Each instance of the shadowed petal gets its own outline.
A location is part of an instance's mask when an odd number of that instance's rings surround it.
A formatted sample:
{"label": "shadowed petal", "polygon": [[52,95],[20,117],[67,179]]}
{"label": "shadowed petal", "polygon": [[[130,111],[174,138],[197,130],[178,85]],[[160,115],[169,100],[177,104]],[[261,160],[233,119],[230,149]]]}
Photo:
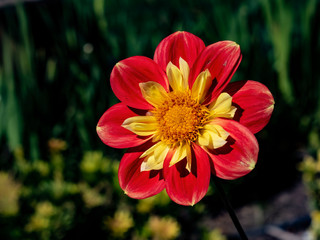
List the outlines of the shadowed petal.
{"label": "shadowed petal", "polygon": [[211,93],[209,90],[207,98],[205,102],[209,103],[218,97],[225,87],[229,82],[237,68],[242,58],[239,45],[234,42],[230,41],[221,41],[208,46],[200,54],[192,67],[190,71],[189,83],[190,87],[192,87],[199,74],[207,69],[209,70],[212,78],[213,79],[211,89]]}
{"label": "shadowed petal", "polygon": [[212,123],[219,125],[226,131],[231,135],[227,139],[227,143],[223,147],[216,149],[210,150],[208,149],[209,156],[210,156],[213,162],[213,171],[215,175],[219,177],[224,179],[228,179],[232,180],[243,176],[247,174],[254,169],[257,160],[259,148],[258,143],[255,137],[249,129],[237,122],[232,120],[220,119],[215,119]]}
{"label": "shadowed petal", "polygon": [[153,60],[146,57],[139,56],[135,56],[123,60],[117,63],[113,69],[110,77],[110,81],[112,89],[115,94],[119,100],[131,107],[139,109],[151,109],[152,107],[145,99],[142,95],[139,83],[148,82],[153,81],[158,83],[163,86],[163,88],[168,92],[169,86],[166,74],[162,70]]}
{"label": "shadowed petal", "polygon": [[148,138],[139,136],[127,129],[121,126],[125,120],[131,117],[139,116],[135,113],[123,103],[118,103],[110,108],[103,114],[98,123],[96,128],[98,135],[103,142],[107,145],[111,147],[118,148],[125,148],[134,147],[142,144],[148,140]]}
{"label": "shadowed petal", "polygon": [[129,197],[137,199],[141,199],[145,198],[150,197],[157,194],[163,190],[165,186],[165,183],[163,177],[162,170],[141,171],[141,165],[144,159],[140,157],[145,150],[151,145],[146,143],[146,145],[135,148],[130,149],[127,153],[125,153],[120,163],[118,175],[119,181],[120,186]]}
{"label": "shadowed petal", "polygon": [[230,83],[225,90],[227,92],[232,96],[232,101],[237,108],[235,115],[234,120],[238,121],[245,126],[250,129],[251,132],[256,133],[263,129],[269,121],[274,108],[274,101],[273,97],[271,93],[266,86],[258,82],[254,81],[237,81],[239,82]]}
{"label": "shadowed petal", "polygon": [[194,144],[191,151],[191,158],[192,163],[190,172],[187,168],[187,158],[185,158],[169,168],[171,157],[169,153],[164,164],[164,174],[166,182],[166,190],[170,198],[177,203],[183,205],[193,205],[200,201],[204,197],[207,192],[210,180],[210,164],[209,159],[207,153],[203,149],[198,146]]}
{"label": "shadowed petal", "polygon": [[179,59],[180,57],[186,61],[191,68],[195,60],[200,53],[204,48],[205,46],[202,40],[196,36],[190,33],[186,32],[177,32],[170,35],[161,41],[157,47],[155,51],[154,57],[154,61],[159,64],[163,71],[166,71],[167,64],[171,61],[174,65],[179,66]]}

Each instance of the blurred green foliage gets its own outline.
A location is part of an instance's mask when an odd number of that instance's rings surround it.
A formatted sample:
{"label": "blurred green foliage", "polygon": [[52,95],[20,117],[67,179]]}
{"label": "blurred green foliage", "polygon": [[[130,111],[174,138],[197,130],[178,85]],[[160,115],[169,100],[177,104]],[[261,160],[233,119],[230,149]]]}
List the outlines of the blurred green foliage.
{"label": "blurred green foliage", "polygon": [[[193,208],[184,208],[171,203],[165,194],[152,198],[139,201],[129,199],[124,196],[117,183],[117,167],[123,151],[112,149],[101,143],[94,129],[102,113],[118,101],[110,89],[109,76],[112,68],[119,60],[135,55],[153,56],[154,49],[163,38],[178,30],[189,31],[202,38],[207,45],[220,40],[230,39],[240,44],[243,56],[242,62],[233,80],[252,79],[264,83],[274,95],[276,104],[274,113],[269,125],[257,135],[260,145],[259,163],[253,173],[238,181],[244,184],[228,183],[234,206],[253,200],[260,200],[290,184],[297,179],[296,162],[300,160],[298,153],[302,148],[313,153],[320,145],[320,69],[317,64],[320,53],[320,31],[317,25],[320,19],[320,0],[248,0],[242,1],[210,0],[175,0],[167,1],[145,0],[48,0],[31,3],[8,4],[0,9],[0,211],[0,239],[59,239],[65,239],[108,236],[115,238],[157,239],[156,230],[149,227],[154,223],[172,226],[172,238],[195,235],[210,239],[220,232],[205,230],[194,222],[200,219],[204,212],[210,215],[220,210],[212,188],[206,198]],[[270,185],[275,186],[269,191],[265,191]]]}

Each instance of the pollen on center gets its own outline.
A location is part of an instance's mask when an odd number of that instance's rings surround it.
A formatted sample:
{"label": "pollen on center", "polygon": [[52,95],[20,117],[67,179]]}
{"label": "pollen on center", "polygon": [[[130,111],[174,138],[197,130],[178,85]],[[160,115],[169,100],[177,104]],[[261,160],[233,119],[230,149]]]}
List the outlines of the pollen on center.
{"label": "pollen on center", "polygon": [[160,140],[168,144],[173,144],[181,142],[192,142],[196,141],[199,135],[199,132],[203,127],[206,122],[209,115],[208,109],[204,106],[198,103],[196,100],[192,99],[190,91],[180,92],[173,91],[169,93],[167,98],[161,105],[154,109],[153,114],[156,119],[158,123],[158,130],[154,137],[156,141]]}

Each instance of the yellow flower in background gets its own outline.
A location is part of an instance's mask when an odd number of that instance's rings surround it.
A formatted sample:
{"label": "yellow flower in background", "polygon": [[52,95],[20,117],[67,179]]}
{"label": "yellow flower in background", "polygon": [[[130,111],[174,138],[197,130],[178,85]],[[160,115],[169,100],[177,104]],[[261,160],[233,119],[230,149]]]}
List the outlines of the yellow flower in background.
{"label": "yellow flower in background", "polygon": [[37,231],[41,231],[49,228],[50,224],[51,218],[56,212],[56,208],[53,206],[51,202],[45,201],[44,202],[40,202],[36,205],[35,210],[35,212],[30,219],[29,223],[25,226],[26,231],[30,232]]}
{"label": "yellow flower in background", "polygon": [[45,177],[46,175],[47,177],[50,172],[50,167],[48,163],[44,161],[38,160],[34,162],[33,162],[32,166],[34,170],[36,170],[40,175],[44,177]]}
{"label": "yellow flower in background", "polygon": [[313,240],[319,239],[320,235],[320,218],[319,199],[318,195],[320,188],[320,181],[319,177],[320,169],[320,149],[318,149],[316,158],[307,154],[299,165],[299,169],[302,173],[303,180],[308,190],[308,194],[310,198],[311,206],[313,210],[311,213],[311,221],[312,219],[311,228],[311,232]]}
{"label": "yellow flower in background", "polygon": [[222,234],[220,230],[219,229],[215,229],[209,232],[207,240],[227,240],[227,238],[223,235]]}
{"label": "yellow flower in background", "polygon": [[320,211],[318,210],[311,212],[312,223],[311,226],[312,233],[314,237],[314,239],[318,239],[318,238],[320,235]]}
{"label": "yellow flower in background", "polygon": [[80,164],[80,168],[82,173],[85,174],[94,174],[99,171],[104,172],[108,171],[109,167],[110,169],[111,162],[108,158],[104,157],[102,152],[98,151],[89,151],[85,152],[82,160]]}
{"label": "yellow flower in background", "polygon": [[33,233],[32,239],[39,239],[43,240],[52,239],[60,239],[64,236],[66,231],[70,229],[72,225],[75,213],[75,205],[71,202],[60,202],[59,205],[54,205],[51,201],[43,201],[34,203],[34,212],[25,226],[24,229],[26,232]]}
{"label": "yellow flower in background", "polygon": [[149,198],[139,200],[137,206],[137,211],[140,213],[147,213],[151,211],[154,207],[156,204],[156,199],[157,195],[155,196],[153,196]]}
{"label": "yellow flower in background", "polygon": [[134,226],[134,222],[131,214],[130,211],[126,210],[119,210],[115,212],[114,217],[109,217],[105,222],[105,224],[109,230],[111,230],[112,233],[114,237],[123,237],[126,232],[132,227]]}
{"label": "yellow flower in background", "polygon": [[90,186],[85,183],[81,183],[80,185],[79,183],[80,192],[81,190],[83,200],[87,208],[91,208],[95,207],[100,206],[107,203],[108,200],[107,200],[105,196],[99,193],[99,191],[102,189],[95,187],[97,188],[90,188]]}
{"label": "yellow flower in background", "polygon": [[7,215],[14,215],[18,212],[19,208],[18,202],[20,194],[21,187],[20,184],[16,183],[14,180],[8,173],[4,172],[0,172],[0,214]]}
{"label": "yellow flower in background", "polygon": [[308,183],[313,181],[314,176],[316,173],[316,164],[315,160],[312,156],[308,155],[306,155],[303,160],[299,165],[299,170],[303,172],[303,179],[305,183]]}
{"label": "yellow flower in background", "polygon": [[148,230],[149,230],[153,240],[166,240],[175,239],[180,233],[180,226],[179,224],[174,218],[170,217],[163,217],[153,216],[149,218],[148,226]]}
{"label": "yellow flower in background", "polygon": [[317,158],[316,163],[317,161],[316,165],[316,168],[317,172],[320,172],[320,149],[318,149],[317,154]]}
{"label": "yellow flower in background", "polygon": [[53,153],[58,153],[62,151],[67,149],[67,145],[68,146],[66,141],[59,139],[53,138],[49,140],[48,143],[49,150]]}

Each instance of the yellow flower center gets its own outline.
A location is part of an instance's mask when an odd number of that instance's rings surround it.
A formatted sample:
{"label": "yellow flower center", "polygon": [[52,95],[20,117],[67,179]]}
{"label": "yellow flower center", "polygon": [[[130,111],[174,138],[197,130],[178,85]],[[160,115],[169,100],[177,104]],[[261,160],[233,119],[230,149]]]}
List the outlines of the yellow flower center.
{"label": "yellow flower center", "polygon": [[168,98],[165,99],[162,104],[156,107],[152,112],[158,123],[158,130],[154,137],[156,141],[157,140],[161,140],[167,144],[173,144],[185,141],[188,142],[192,142],[196,141],[199,135],[200,128],[201,130],[208,119],[209,113],[208,109],[204,106],[200,104],[194,99],[192,99],[190,91],[181,92],[179,91],[174,91],[169,93],[168,94]]}

